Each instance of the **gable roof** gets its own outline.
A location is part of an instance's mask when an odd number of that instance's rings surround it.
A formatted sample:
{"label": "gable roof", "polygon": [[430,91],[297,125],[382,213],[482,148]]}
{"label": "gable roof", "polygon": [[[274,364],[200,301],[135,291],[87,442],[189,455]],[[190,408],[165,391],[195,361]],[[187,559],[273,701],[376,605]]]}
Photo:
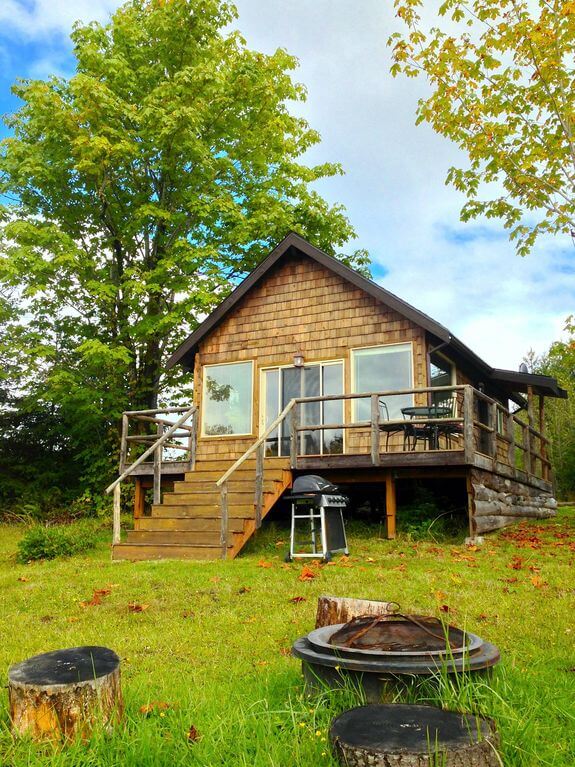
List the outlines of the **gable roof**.
{"label": "gable roof", "polygon": [[239,302],[280,260],[289,258],[299,253],[308,257],[355,286],[433,335],[443,347],[447,347],[465,363],[498,388],[511,392],[510,386],[514,385],[513,391],[526,391],[527,386],[533,386],[537,393],[555,397],[567,397],[566,392],[558,387],[556,380],[550,377],[495,369],[488,365],[445,327],[403,300],[347,266],[336,258],[325,253],[294,232],[290,232],[270,253],[193,332],[175,351],[169,359],[166,366],[169,370],[179,363],[191,369],[198,346],[203,339],[217,327]]}

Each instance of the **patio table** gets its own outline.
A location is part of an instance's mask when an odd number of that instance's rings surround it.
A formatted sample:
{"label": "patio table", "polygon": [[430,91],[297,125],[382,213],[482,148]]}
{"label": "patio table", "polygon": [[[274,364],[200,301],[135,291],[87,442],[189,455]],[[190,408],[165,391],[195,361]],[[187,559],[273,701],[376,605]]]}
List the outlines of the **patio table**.
{"label": "patio table", "polygon": [[[401,409],[402,414],[407,417],[412,421],[420,424],[423,431],[422,437],[429,440],[430,449],[435,450],[439,448],[439,433],[441,428],[440,424],[426,424],[427,419],[442,418],[448,418],[452,413],[451,408],[446,406],[436,405],[428,405],[424,406],[409,406]],[[414,438],[414,449],[417,438],[416,428],[415,423],[412,435]]]}

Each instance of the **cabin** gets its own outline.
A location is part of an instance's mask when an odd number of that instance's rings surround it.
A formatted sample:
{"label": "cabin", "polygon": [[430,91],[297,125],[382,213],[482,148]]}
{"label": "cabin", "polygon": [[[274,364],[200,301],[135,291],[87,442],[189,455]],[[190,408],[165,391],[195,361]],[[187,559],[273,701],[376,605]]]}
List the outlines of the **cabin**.
{"label": "cabin", "polygon": [[[567,396],[552,377],[492,368],[441,324],[291,232],[196,329],[169,359],[168,368],[181,364],[194,378],[194,400],[187,408],[126,412],[123,417],[120,475],[115,485],[114,558],[131,560],[173,558],[211,559],[235,557],[301,473],[315,473],[343,487],[368,487],[385,514],[387,537],[395,537],[397,484],[414,479],[457,481],[464,487],[470,538],[526,518],[552,516],[556,506],[544,427],[545,398]],[[119,523],[119,486],[123,480],[134,481],[134,527],[122,541]],[[144,513],[145,491],[153,486],[152,513]],[[138,459],[130,455],[135,445],[140,445]]]}

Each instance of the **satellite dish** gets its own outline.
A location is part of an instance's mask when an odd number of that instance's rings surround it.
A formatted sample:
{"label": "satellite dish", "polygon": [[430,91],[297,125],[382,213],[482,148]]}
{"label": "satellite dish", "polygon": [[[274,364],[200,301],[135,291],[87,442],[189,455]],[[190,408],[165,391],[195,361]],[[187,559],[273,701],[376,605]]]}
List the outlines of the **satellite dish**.
{"label": "satellite dish", "polygon": [[526,363],[524,362],[522,362],[519,367],[519,372],[524,373],[528,373],[529,371]]}

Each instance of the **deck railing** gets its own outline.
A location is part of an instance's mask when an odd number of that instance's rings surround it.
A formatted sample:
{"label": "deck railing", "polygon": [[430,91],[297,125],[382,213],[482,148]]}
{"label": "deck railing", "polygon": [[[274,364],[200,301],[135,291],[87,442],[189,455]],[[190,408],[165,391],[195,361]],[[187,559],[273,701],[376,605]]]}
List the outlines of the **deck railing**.
{"label": "deck railing", "polygon": [[[302,434],[327,431],[358,432],[362,436],[353,443],[344,439],[340,455],[368,455],[372,466],[381,466],[383,456],[392,453],[455,453],[463,457],[458,462],[512,475],[520,479],[538,478],[549,482],[551,469],[547,454],[548,441],[545,436],[495,400],[469,385],[415,388],[400,390],[388,390],[358,394],[343,394],[293,398],[252,446],[228,469],[216,483],[221,492],[221,534],[222,558],[226,558],[228,534],[228,481],[235,471],[252,455],[256,454],[254,507],[256,529],[261,526],[266,449],[266,443],[272,434],[278,430],[277,445],[289,439],[290,468],[298,468],[299,459],[311,457],[309,453],[302,452]],[[302,423],[302,409],[313,403],[357,401],[369,400],[370,420],[345,419],[339,423]],[[451,401],[452,407],[449,417],[434,418],[415,415],[410,419],[383,419],[380,402],[407,395],[432,408],[436,401]],[[435,439],[411,441],[407,450],[405,441],[391,444],[392,450],[382,450],[382,436],[387,428],[395,425],[400,429],[407,426],[422,427],[430,434],[435,428]],[[326,455],[311,455],[320,462]],[[449,465],[451,459],[446,455],[444,464]]]}
{"label": "deck railing", "polygon": [[[123,412],[120,452],[119,477],[106,488],[106,493],[114,492],[113,517],[113,544],[119,543],[121,538],[121,483],[152,455],[153,457],[153,504],[159,504],[161,500],[161,485],[162,469],[168,463],[181,465],[183,471],[190,471],[194,469],[197,446],[197,406],[127,411]],[[186,455],[182,461],[164,461],[164,449],[184,451]],[[132,463],[128,464],[130,445],[148,446]],[[155,427],[155,433],[144,433],[130,434],[130,421],[135,421],[138,426],[150,428]],[[179,418],[173,421],[159,416],[173,415],[181,413]],[[185,443],[176,442],[177,439],[184,439]]]}

